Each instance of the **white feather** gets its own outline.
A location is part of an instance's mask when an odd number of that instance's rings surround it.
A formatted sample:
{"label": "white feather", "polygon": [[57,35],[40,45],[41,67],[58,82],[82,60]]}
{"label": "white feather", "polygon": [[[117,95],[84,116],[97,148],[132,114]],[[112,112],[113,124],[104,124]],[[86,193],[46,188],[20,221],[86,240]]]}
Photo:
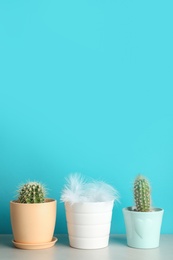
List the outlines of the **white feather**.
{"label": "white feather", "polygon": [[71,174],[67,179],[67,183],[62,191],[61,196],[61,201],[66,202],[68,202],[72,204],[79,202],[96,202],[115,201],[119,201],[119,194],[117,190],[112,186],[104,182],[100,181],[94,181],[87,183],[84,179],[80,174],[76,173],[75,174]]}
{"label": "white feather", "polygon": [[67,183],[64,187],[64,188],[61,195],[61,201],[66,202],[70,202],[71,204],[79,202],[84,200],[84,198],[85,182],[83,178],[80,174],[76,173],[74,174],[72,174],[66,179]]}
{"label": "white feather", "polygon": [[89,201],[97,202],[112,201],[119,201],[119,194],[117,190],[112,186],[102,181],[93,181],[93,182],[88,184],[88,187],[86,191],[88,195]]}

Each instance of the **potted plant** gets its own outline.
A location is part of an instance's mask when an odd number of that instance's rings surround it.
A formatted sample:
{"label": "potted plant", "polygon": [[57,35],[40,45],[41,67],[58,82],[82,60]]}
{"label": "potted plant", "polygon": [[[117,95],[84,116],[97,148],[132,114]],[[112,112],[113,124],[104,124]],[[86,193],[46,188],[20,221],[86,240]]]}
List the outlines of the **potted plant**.
{"label": "potted plant", "polygon": [[75,248],[82,249],[94,249],[103,248],[108,246],[111,223],[112,215],[112,211],[114,204],[114,202],[118,200],[119,196],[117,191],[113,187],[109,185],[104,182],[97,181],[87,182],[83,179],[81,175],[77,174],[72,174],[67,179],[67,183],[64,188],[61,195],[61,201],[65,202],[65,207],[67,224],[70,246]]}
{"label": "potted plant", "polygon": [[17,200],[10,201],[10,212],[12,229],[14,238],[13,243],[17,248],[28,249],[36,249],[47,248],[53,246],[57,240],[53,235],[55,226],[56,216],[56,200],[48,198],[45,198],[46,194],[45,186],[38,182],[27,182],[19,187]]}
{"label": "potted plant", "polygon": [[134,198],[136,206],[134,207],[128,207],[123,209],[123,213],[125,222],[127,238],[127,242],[128,246],[136,248],[144,248],[146,249],[159,247],[160,233],[162,223],[162,219],[164,210],[160,208],[151,207],[151,189],[150,184],[146,177],[138,174],[134,182]]}

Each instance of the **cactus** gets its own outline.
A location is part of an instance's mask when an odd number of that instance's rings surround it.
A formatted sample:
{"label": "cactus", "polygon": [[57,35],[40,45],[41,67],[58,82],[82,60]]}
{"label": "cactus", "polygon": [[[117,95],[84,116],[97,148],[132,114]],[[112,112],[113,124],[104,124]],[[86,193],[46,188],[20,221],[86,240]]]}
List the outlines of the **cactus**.
{"label": "cactus", "polygon": [[45,186],[38,182],[28,182],[25,184],[21,185],[18,191],[18,202],[23,203],[43,203],[45,199],[46,191]]}
{"label": "cactus", "polygon": [[135,180],[134,185],[134,197],[136,206],[136,210],[142,212],[146,212],[151,211],[151,196],[150,191],[151,193],[150,185],[148,181],[144,176],[140,175],[138,175]]}

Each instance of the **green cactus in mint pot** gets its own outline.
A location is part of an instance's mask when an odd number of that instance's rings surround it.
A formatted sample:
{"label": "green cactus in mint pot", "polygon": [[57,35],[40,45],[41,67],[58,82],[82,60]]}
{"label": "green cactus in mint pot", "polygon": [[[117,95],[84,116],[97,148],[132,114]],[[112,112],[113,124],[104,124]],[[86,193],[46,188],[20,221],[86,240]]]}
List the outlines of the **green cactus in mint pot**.
{"label": "green cactus in mint pot", "polygon": [[23,203],[43,203],[45,200],[46,193],[46,189],[45,189],[44,185],[38,182],[28,182],[22,185],[21,185],[18,191],[18,202]]}
{"label": "green cactus in mint pot", "polygon": [[144,176],[140,175],[138,175],[135,180],[134,183],[134,196],[136,207],[136,211],[143,212],[147,212],[151,211],[151,190],[149,181]]}

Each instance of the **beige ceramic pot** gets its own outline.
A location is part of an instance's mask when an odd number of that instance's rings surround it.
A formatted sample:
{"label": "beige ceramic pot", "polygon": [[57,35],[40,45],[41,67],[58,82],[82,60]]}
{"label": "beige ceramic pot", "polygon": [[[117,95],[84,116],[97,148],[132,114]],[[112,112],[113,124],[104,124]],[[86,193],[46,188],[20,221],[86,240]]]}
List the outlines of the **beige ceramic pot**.
{"label": "beige ceramic pot", "polygon": [[29,204],[19,203],[16,201],[10,201],[10,208],[11,222],[14,239],[14,241],[18,243],[31,244],[38,244],[52,242],[55,225],[56,219],[56,200],[50,199],[46,199],[45,203],[39,203]]}

